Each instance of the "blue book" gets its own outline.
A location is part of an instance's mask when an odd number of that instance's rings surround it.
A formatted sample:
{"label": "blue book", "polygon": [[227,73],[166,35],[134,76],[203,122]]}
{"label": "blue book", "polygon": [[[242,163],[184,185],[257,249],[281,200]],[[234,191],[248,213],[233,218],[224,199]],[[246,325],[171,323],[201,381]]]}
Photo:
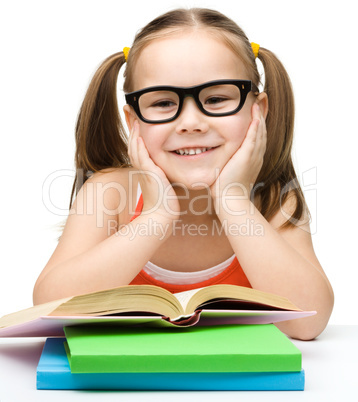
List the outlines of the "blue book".
{"label": "blue book", "polygon": [[273,390],[300,391],[304,390],[305,375],[303,370],[296,372],[267,372],[257,373],[253,372],[247,373],[157,373],[83,373],[75,374],[71,372],[64,345],[65,338],[47,338],[37,369],[37,389],[68,390],[174,390],[206,390],[220,391],[259,390],[266,391]]}

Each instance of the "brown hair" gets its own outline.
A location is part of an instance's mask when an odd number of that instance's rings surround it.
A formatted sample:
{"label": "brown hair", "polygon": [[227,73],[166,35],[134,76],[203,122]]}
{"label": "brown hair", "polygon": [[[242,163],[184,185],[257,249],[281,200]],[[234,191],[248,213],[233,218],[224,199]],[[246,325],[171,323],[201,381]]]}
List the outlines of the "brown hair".
{"label": "brown hair", "polygon": [[[304,196],[297,179],[291,156],[294,122],[294,104],[292,87],[287,72],[276,56],[267,49],[260,47],[258,58],[264,67],[265,79],[264,91],[268,94],[269,109],[266,121],[267,133],[267,146],[262,168],[257,179],[252,193],[260,198],[260,211],[266,219],[272,218],[290,194],[295,197],[295,208],[291,217],[281,227],[294,225],[301,217],[305,210]],[[75,192],[77,193],[89,174],[108,168],[130,166],[127,150],[127,136],[119,115],[116,92],[118,72],[125,62],[123,51],[109,57],[100,65],[91,82],[79,113],[76,129],[76,154],[75,158],[77,173],[72,191],[70,206]],[[245,34],[235,22],[217,11],[206,9],[194,8],[192,9],[178,9],[159,16],[138,32],[131,48],[124,74],[125,78],[123,88],[126,93],[133,90],[133,72],[136,61],[143,48],[155,39],[181,32],[183,28],[192,29],[203,29],[221,39],[243,62],[250,79],[257,88],[260,83],[260,77],[250,43]]]}

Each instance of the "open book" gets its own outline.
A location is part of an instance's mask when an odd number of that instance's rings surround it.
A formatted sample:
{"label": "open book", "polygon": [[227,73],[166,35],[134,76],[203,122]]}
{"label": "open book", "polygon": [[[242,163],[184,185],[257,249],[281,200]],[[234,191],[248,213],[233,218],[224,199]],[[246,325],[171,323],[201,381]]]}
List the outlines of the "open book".
{"label": "open book", "polygon": [[4,316],[0,320],[0,337],[17,336],[63,336],[63,326],[93,323],[98,323],[130,325],[147,324],[177,326],[189,326],[197,324],[200,320],[202,325],[224,324],[228,323],[253,324],[265,324],[313,315],[317,312],[302,311],[287,299],[283,297],[245,287],[224,284],[211,286],[173,294],[160,287],[149,285],[129,285],[54,301]]}

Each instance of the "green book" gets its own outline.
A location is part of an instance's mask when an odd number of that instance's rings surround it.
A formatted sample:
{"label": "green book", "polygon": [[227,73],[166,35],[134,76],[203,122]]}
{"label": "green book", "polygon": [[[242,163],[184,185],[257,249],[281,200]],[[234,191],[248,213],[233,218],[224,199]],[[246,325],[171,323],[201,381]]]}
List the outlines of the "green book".
{"label": "green book", "polygon": [[148,373],[171,372],[287,372],[301,371],[301,352],[285,335],[272,324],[260,325],[237,325],[179,328],[130,328],[103,326],[88,326],[66,327],[64,329],[67,340],[65,346],[72,373]]}

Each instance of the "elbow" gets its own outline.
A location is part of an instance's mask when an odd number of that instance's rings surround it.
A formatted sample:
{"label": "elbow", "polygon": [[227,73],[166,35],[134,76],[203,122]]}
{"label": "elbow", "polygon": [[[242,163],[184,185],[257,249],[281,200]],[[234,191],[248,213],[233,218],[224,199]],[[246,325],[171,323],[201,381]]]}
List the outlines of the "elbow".
{"label": "elbow", "polygon": [[323,332],[327,325],[333,309],[334,303],[334,296],[332,291],[330,297],[326,299],[324,305],[319,308],[312,308],[312,310],[316,310],[317,314],[313,316],[304,318],[287,321],[279,323],[276,326],[283,332],[291,338],[303,341],[311,341],[315,339]]}
{"label": "elbow", "polygon": [[291,335],[291,338],[302,341],[310,341],[314,340],[322,333],[324,329],[318,331],[314,329],[309,328],[307,329],[297,331]]}
{"label": "elbow", "polygon": [[58,280],[51,275],[52,267],[50,272],[48,265],[47,265],[40,274],[35,283],[32,296],[33,298],[33,305],[37,305],[49,302],[61,298],[61,294],[59,294],[60,285]]}
{"label": "elbow", "polygon": [[33,293],[33,304],[34,306],[42,303],[41,297],[39,289],[39,280],[37,280],[34,286]]}
{"label": "elbow", "polygon": [[275,324],[281,331],[291,338],[302,341],[311,341],[315,339],[322,333],[326,326],[327,325],[318,325],[310,320],[311,317],[307,318],[297,319],[291,321],[283,322]]}
{"label": "elbow", "polygon": [[305,322],[299,322],[302,320],[306,320],[306,318],[298,319],[284,322],[276,323],[276,327],[286,334],[290,338],[302,341],[310,341],[315,339],[323,330],[317,330],[317,328],[310,324]]}
{"label": "elbow", "polygon": [[34,286],[33,293],[33,306],[41,304],[54,300],[54,296],[50,294],[48,294],[48,290],[47,292],[48,287],[44,287],[44,285],[43,281],[41,277],[39,277],[36,282]]}

